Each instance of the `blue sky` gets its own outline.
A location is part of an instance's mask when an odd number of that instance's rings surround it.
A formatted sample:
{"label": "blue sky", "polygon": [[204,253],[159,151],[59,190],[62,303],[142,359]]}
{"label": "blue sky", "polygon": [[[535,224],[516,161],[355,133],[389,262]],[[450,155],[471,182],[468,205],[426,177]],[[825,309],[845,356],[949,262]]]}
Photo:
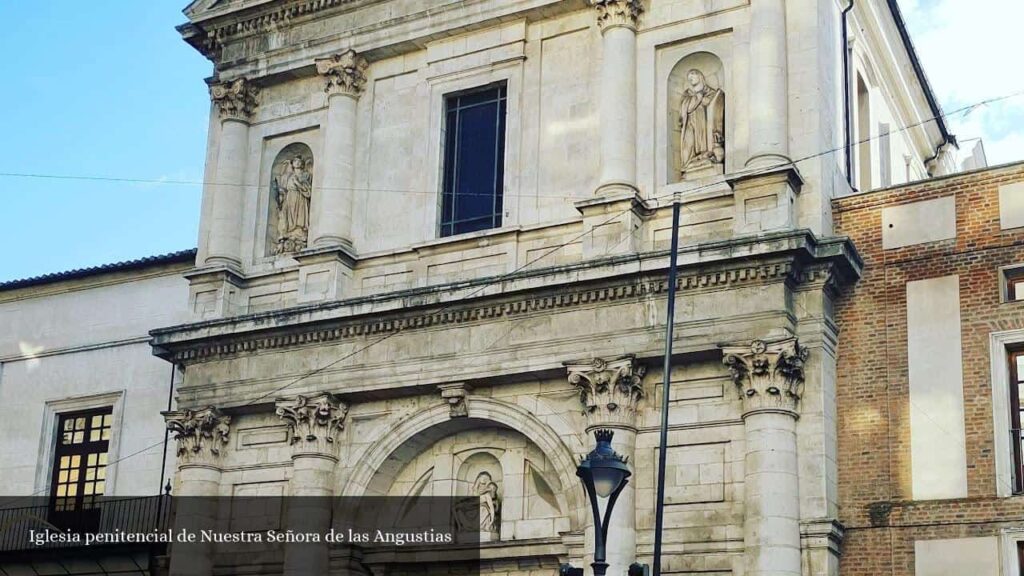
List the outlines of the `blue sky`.
{"label": "blue sky", "polygon": [[[201,182],[209,101],[203,79],[213,71],[209,63],[180,39],[173,26],[182,23],[185,0],[104,0],[98,3],[75,0],[22,1],[0,3],[0,18],[13,23],[0,38],[0,50],[5,56],[0,104],[3,114],[3,137],[0,141],[0,172],[102,176]],[[193,247],[196,241],[201,190],[198,185],[140,184],[0,177],[0,281],[118,261]],[[1014,73],[1013,59],[1024,52],[1024,37],[1017,28],[1024,19],[1024,2],[1017,0],[900,0],[931,82],[947,111],[976,101],[1024,89],[1024,76]],[[950,119],[953,131],[963,140],[983,136],[991,164],[1024,158],[1024,96]]]}
{"label": "blue sky", "polygon": [[[179,38],[174,26],[183,22],[184,0],[105,0],[96,3],[77,0],[13,1],[0,3],[0,18],[11,24],[0,37],[0,53],[4,54],[3,88],[0,92],[3,134],[0,140],[0,172],[107,176],[202,181],[209,102],[203,79],[212,73],[212,65]],[[125,184],[71,180],[46,180],[0,177],[0,281],[127,259],[193,247],[196,241],[201,190],[199,186]]]}

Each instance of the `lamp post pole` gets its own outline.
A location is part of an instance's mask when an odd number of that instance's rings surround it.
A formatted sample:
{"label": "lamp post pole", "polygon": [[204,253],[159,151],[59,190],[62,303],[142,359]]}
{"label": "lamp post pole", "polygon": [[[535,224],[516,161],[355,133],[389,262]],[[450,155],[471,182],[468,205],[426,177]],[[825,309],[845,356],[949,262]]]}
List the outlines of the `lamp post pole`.
{"label": "lamp post pole", "polygon": [[[597,443],[596,447],[583,459],[577,469],[577,475],[583,482],[590,501],[595,525],[595,545],[594,560],[591,565],[595,576],[606,576],[608,566],[606,559],[606,546],[609,523],[615,503],[627,483],[631,473],[626,458],[615,452],[610,445],[614,432],[606,429],[601,429],[594,432]],[[600,512],[599,499],[607,499],[603,518]]]}

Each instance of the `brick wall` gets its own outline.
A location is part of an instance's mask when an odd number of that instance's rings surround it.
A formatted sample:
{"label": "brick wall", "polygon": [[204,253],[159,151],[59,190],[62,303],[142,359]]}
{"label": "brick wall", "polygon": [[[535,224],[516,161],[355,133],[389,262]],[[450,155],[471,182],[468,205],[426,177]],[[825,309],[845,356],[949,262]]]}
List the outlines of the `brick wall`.
{"label": "brick wall", "polygon": [[[1024,263],[1024,229],[1000,230],[998,191],[1001,185],[1024,181],[1024,164],[1016,164],[833,200],[836,233],[850,237],[865,260],[865,272],[860,282],[837,301],[837,317],[840,328],[837,389],[840,519],[848,529],[840,567],[843,576],[914,575],[914,541],[998,534],[1004,526],[1024,526],[1024,497],[997,498],[996,493],[993,410],[990,371],[989,333],[1024,328],[1024,303],[1001,303],[999,267]],[[961,325],[968,492],[966,499],[914,502],[911,497],[910,414],[907,355],[906,282],[955,274],[960,276]],[[887,250],[882,249],[882,210],[886,207],[955,195],[957,238]]]}

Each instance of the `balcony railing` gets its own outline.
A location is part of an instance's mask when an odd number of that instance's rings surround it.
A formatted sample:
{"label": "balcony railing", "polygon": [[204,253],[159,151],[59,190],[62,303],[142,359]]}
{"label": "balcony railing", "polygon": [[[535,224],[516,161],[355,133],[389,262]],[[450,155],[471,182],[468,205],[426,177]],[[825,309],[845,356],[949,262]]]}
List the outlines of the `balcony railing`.
{"label": "balcony railing", "polygon": [[[69,532],[84,535],[90,533],[149,533],[169,530],[171,523],[171,495],[144,497],[103,497],[97,500],[91,508],[71,511],[54,511],[47,498],[27,498],[20,504],[14,504],[9,508],[0,509],[0,552],[19,552],[23,551],[76,548],[85,545],[80,541],[50,541],[39,544],[32,540],[33,531],[37,536],[46,532],[64,534]],[[96,546],[105,545],[97,542]]]}

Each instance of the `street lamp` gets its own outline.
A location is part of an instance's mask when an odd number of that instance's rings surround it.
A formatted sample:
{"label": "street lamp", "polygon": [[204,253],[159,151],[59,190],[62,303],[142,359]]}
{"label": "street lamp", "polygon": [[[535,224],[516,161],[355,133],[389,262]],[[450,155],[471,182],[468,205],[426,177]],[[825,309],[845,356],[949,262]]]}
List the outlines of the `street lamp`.
{"label": "street lamp", "polygon": [[[616,500],[628,482],[628,478],[631,474],[626,458],[616,453],[611,446],[613,431],[605,429],[595,430],[596,446],[581,462],[576,473],[582,480],[590,500],[595,526],[595,544],[594,561],[592,565],[595,576],[605,576],[608,567],[605,550],[606,546],[608,526]],[[599,498],[607,500],[604,516],[600,517]]]}

